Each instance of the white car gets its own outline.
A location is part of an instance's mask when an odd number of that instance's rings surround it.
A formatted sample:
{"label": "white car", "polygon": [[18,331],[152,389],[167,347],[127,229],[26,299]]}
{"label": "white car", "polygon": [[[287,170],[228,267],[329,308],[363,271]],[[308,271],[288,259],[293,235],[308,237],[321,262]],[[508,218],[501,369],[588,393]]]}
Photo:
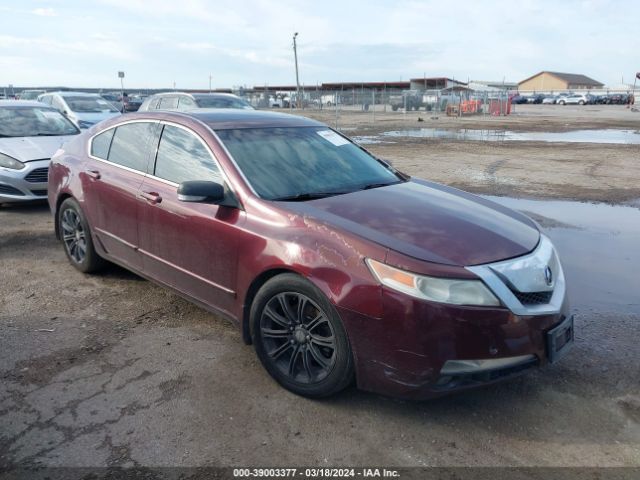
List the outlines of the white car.
{"label": "white car", "polygon": [[560,97],[557,101],[558,104],[563,105],[575,104],[580,105],[584,105],[590,103],[590,98],[589,94],[583,93],[578,93],[576,94],[572,94],[568,96],[564,97]]}
{"label": "white car", "polygon": [[66,91],[47,93],[39,96],[38,101],[56,108],[80,128],[86,129],[101,121],[115,116],[120,115],[120,111],[112,104],[99,95],[90,93]]}
{"label": "white car", "polygon": [[39,102],[29,101],[0,100],[0,204],[46,199],[47,195],[48,169],[51,156],[71,137],[81,133],[77,127],[57,110]]}

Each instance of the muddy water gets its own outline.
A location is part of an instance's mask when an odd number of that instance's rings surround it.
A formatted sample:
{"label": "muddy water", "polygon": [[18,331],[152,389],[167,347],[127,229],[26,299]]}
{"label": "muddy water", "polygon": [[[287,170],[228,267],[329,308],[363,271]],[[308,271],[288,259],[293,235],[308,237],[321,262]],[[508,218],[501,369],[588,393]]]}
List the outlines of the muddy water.
{"label": "muddy water", "polygon": [[565,201],[543,201],[486,196],[493,201],[523,212],[535,219],[557,247],[565,271],[572,308],[577,311],[619,312],[640,314],[640,206],[617,206]]}
{"label": "muddy water", "polygon": [[390,131],[384,132],[380,135],[353,137],[356,142],[363,144],[387,143],[394,138],[401,137],[420,138],[443,139],[462,141],[487,141],[491,142],[514,141],[528,141],[551,142],[618,144],[640,144],[640,130],[619,129],[574,130],[563,132],[519,132],[507,130],[483,129],[454,129],[423,128],[417,129]]}

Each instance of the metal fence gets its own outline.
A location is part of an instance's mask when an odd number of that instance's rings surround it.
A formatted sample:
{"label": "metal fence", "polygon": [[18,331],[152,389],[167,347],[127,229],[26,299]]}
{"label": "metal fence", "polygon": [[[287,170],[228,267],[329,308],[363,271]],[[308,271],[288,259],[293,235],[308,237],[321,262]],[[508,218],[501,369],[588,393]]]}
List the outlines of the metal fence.
{"label": "metal fence", "polygon": [[360,113],[370,115],[373,122],[377,113],[389,113],[403,114],[422,111],[427,115],[445,114],[451,116],[492,115],[508,115],[511,111],[511,99],[513,94],[506,91],[481,91],[465,89],[423,90],[404,90],[388,88],[355,88],[335,90],[317,89],[303,89],[299,96],[296,91],[272,89],[265,87],[259,90],[248,90],[237,92],[254,107],[260,109],[297,109],[323,111],[335,113],[337,119],[341,113]]}

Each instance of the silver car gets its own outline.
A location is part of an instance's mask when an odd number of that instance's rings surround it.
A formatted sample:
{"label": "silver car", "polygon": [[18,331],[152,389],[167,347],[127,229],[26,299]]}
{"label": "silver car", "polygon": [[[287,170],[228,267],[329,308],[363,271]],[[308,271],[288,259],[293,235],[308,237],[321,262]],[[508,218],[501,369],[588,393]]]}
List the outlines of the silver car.
{"label": "silver car", "polygon": [[144,111],[163,110],[189,110],[201,108],[248,109],[253,110],[253,107],[243,99],[235,95],[227,93],[200,93],[170,92],[152,95],[145,100],[138,110],[140,112]]}
{"label": "silver car", "polygon": [[0,100],[0,204],[47,199],[48,169],[51,157],[70,137],[81,133],[77,127],[57,110],[39,102],[17,100],[19,101]]}
{"label": "silver car", "polygon": [[120,115],[120,111],[112,104],[97,94],[68,91],[61,92],[51,92],[38,96],[39,101],[56,108],[80,128],[86,129],[101,121],[114,116]]}

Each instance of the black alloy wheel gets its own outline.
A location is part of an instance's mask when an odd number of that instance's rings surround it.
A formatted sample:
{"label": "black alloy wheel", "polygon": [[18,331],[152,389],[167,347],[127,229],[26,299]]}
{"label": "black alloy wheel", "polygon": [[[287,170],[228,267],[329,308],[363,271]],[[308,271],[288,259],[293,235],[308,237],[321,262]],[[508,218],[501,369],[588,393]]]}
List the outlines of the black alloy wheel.
{"label": "black alloy wheel", "polygon": [[312,397],[321,397],[333,394],[347,386],[353,378],[353,364],[351,351],[343,325],[335,309],[324,295],[312,284],[300,276],[292,274],[284,274],[273,278],[263,286],[256,296],[251,309],[251,316],[253,323],[253,339],[258,356],[267,370],[280,384],[297,394]]}

